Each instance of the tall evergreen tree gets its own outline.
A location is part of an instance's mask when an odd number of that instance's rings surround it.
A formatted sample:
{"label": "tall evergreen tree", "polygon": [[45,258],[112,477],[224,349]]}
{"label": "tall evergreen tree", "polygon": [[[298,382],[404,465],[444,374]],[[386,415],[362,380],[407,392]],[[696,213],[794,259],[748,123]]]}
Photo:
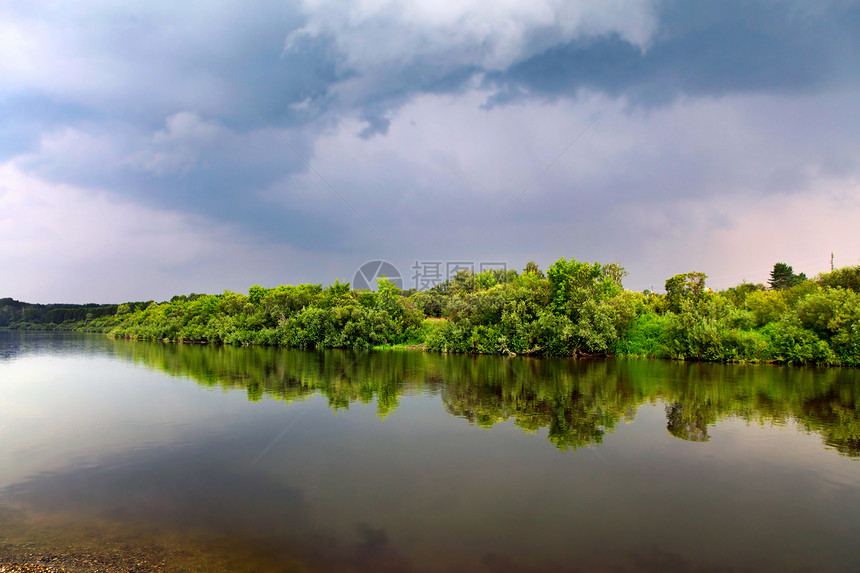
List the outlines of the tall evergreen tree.
{"label": "tall evergreen tree", "polygon": [[782,290],[790,288],[803,281],[806,280],[806,275],[802,273],[795,275],[792,267],[783,262],[777,262],[774,266],[770,274],[770,278],[768,282],[772,290]]}

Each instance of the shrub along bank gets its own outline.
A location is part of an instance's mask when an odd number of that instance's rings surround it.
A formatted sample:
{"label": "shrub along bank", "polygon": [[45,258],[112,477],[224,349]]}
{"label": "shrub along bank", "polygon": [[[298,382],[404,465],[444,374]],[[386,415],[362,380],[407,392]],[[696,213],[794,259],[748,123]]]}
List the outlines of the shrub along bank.
{"label": "shrub along bank", "polygon": [[401,291],[385,279],[378,280],[378,291],[352,290],[347,282],[326,286],[307,284],[266,288],[255,285],[245,294],[228,291],[218,295],[196,294],[174,296],[170,301],[113,305],[33,305],[0,298],[0,327],[108,331],[114,336],[145,340],[318,348],[368,347],[421,344],[428,351],[492,354],[524,354],[558,356],[626,355],[708,361],[771,361],[797,364],[860,365],[860,267],[846,267],[809,280],[782,263],[775,264],[770,287],[746,283],[715,293],[706,287],[706,275],[695,272],[680,274],[666,280],[666,294],[626,291],[621,284],[626,273],[619,265],[559,259],[544,272],[531,262],[523,272],[496,270],[476,274],[465,271],[427,291]]}

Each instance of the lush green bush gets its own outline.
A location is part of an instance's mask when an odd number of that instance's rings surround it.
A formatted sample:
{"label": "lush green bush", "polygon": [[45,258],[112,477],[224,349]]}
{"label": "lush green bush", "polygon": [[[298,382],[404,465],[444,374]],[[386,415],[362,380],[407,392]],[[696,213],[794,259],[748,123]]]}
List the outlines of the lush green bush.
{"label": "lush green bush", "polygon": [[661,315],[650,313],[645,313],[638,317],[617,343],[617,350],[618,354],[647,357],[668,357],[667,338],[667,329],[668,323],[675,315]]}
{"label": "lush green bush", "polygon": [[860,365],[860,294],[849,290],[829,287],[821,291],[811,294],[800,301],[796,310],[796,314],[802,327],[815,333],[819,338],[827,342],[842,363],[852,365]]}
{"label": "lush green bush", "polygon": [[754,361],[769,360],[768,343],[769,339],[766,334],[752,330],[754,319],[751,312],[735,307],[729,297],[711,294],[704,294],[698,299],[682,299],[678,313],[668,313],[665,318],[663,344],[665,355],[672,358],[715,361]]}
{"label": "lush green bush", "polygon": [[828,273],[822,274],[817,277],[816,282],[823,287],[841,288],[855,292],[860,292],[860,265],[855,266],[836,269]]}
{"label": "lush green bush", "polygon": [[441,326],[431,331],[425,340],[425,349],[440,352],[451,352],[466,353],[474,350],[471,343],[472,326],[466,319],[456,323],[452,321],[444,321]]}
{"label": "lush green bush", "polygon": [[833,364],[837,362],[836,355],[827,343],[819,338],[815,333],[804,328],[796,315],[788,315],[781,320],[766,327],[766,331],[772,339],[772,353],[775,360],[792,364]]}

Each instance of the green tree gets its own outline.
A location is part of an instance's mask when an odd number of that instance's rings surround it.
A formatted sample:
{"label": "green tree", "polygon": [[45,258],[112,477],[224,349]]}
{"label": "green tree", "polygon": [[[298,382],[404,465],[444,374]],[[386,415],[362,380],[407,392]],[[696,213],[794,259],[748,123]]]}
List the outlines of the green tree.
{"label": "green tree", "polygon": [[802,273],[798,275],[794,275],[793,268],[785,263],[779,262],[774,264],[768,283],[773,290],[784,290],[792,287],[806,280],[806,276]]}
{"label": "green tree", "polygon": [[707,275],[700,272],[689,272],[678,274],[666,280],[665,284],[665,288],[669,302],[670,309],[677,313],[680,308],[680,304],[683,299],[696,299],[701,297],[705,292]]}
{"label": "green tree", "polygon": [[386,311],[392,315],[396,315],[400,309],[399,300],[399,290],[394,282],[383,276],[376,279],[377,285],[377,294],[376,304],[378,309]]}
{"label": "green tree", "polygon": [[611,277],[605,277],[600,263],[590,263],[577,261],[573,258],[569,260],[562,258],[553,263],[547,270],[547,277],[550,283],[550,309],[557,314],[575,315],[578,308],[587,299],[605,294],[611,295],[610,291],[615,284]]}
{"label": "green tree", "polygon": [[818,276],[815,282],[824,287],[839,287],[856,292],[860,292],[860,265],[845,267]]}
{"label": "green tree", "polygon": [[256,284],[249,288],[248,299],[250,303],[256,306],[260,304],[261,300],[267,295],[268,291],[269,290]]}
{"label": "green tree", "polygon": [[530,260],[526,265],[524,269],[524,274],[531,274],[536,276],[540,278],[545,278],[544,272],[540,270],[536,262]]}

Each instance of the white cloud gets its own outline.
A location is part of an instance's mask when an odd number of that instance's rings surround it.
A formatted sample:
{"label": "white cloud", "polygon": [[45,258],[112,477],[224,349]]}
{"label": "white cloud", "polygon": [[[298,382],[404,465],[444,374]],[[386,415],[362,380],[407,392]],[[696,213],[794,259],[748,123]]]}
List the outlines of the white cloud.
{"label": "white cloud", "polygon": [[[230,129],[193,111],[183,111],[165,116],[163,128],[153,130],[132,123],[116,122],[78,122],[42,132],[37,150],[19,157],[18,164],[23,169],[57,181],[72,182],[88,186],[95,182],[110,182],[111,188],[105,189],[124,196],[146,187],[157,193],[169,194],[171,189],[160,182],[133,180],[138,175],[162,177],[187,174],[197,168],[204,157],[209,161],[202,171],[215,169],[232,174],[240,170],[270,172],[303,169],[302,161],[266,127],[244,132]],[[300,130],[281,133],[295,147],[308,154],[308,133]],[[213,194],[233,196],[237,189],[216,187],[209,190]],[[117,186],[116,181],[125,179],[128,183],[125,187]],[[156,191],[151,185],[160,185]]]}
{"label": "white cloud", "polygon": [[190,1],[181,3],[147,2],[118,3],[100,0],[84,3],[67,0],[57,0],[48,4],[0,2],[0,92],[26,96],[34,94],[46,95],[52,99],[98,111],[131,116],[152,113],[166,113],[189,107],[213,112],[233,109],[235,86],[225,79],[224,72],[205,65],[190,65],[187,60],[216,54],[223,57],[240,44],[236,31],[248,31],[235,25],[248,14],[247,6],[240,2],[219,3]]}
{"label": "white cloud", "polygon": [[499,69],[557,43],[569,41],[579,36],[596,36],[614,33],[642,49],[647,47],[656,30],[654,3],[650,0],[614,0],[599,2],[560,0],[539,0],[528,2],[517,0],[465,0],[454,2],[423,0],[408,2],[400,0],[304,0],[302,7],[309,22],[287,38],[285,49],[290,50],[302,36],[332,36],[353,67],[368,68],[432,56],[445,57],[446,64],[477,65]]}
{"label": "white cloud", "polygon": [[133,166],[156,175],[163,175],[169,173],[186,173],[195,167],[202,153],[207,149],[218,143],[219,138],[223,139],[234,134],[223,128],[213,121],[203,120],[198,114],[188,111],[183,111],[167,117],[165,124],[165,128],[156,132],[151,138],[146,149],[131,156],[127,161]]}
{"label": "white cloud", "polygon": [[66,180],[74,178],[77,174],[89,171],[101,172],[115,168],[122,164],[132,138],[128,130],[117,126],[107,129],[103,126],[83,125],[81,126],[64,126],[52,131],[43,132],[37,152],[22,158],[22,167],[36,168],[59,174]]}

